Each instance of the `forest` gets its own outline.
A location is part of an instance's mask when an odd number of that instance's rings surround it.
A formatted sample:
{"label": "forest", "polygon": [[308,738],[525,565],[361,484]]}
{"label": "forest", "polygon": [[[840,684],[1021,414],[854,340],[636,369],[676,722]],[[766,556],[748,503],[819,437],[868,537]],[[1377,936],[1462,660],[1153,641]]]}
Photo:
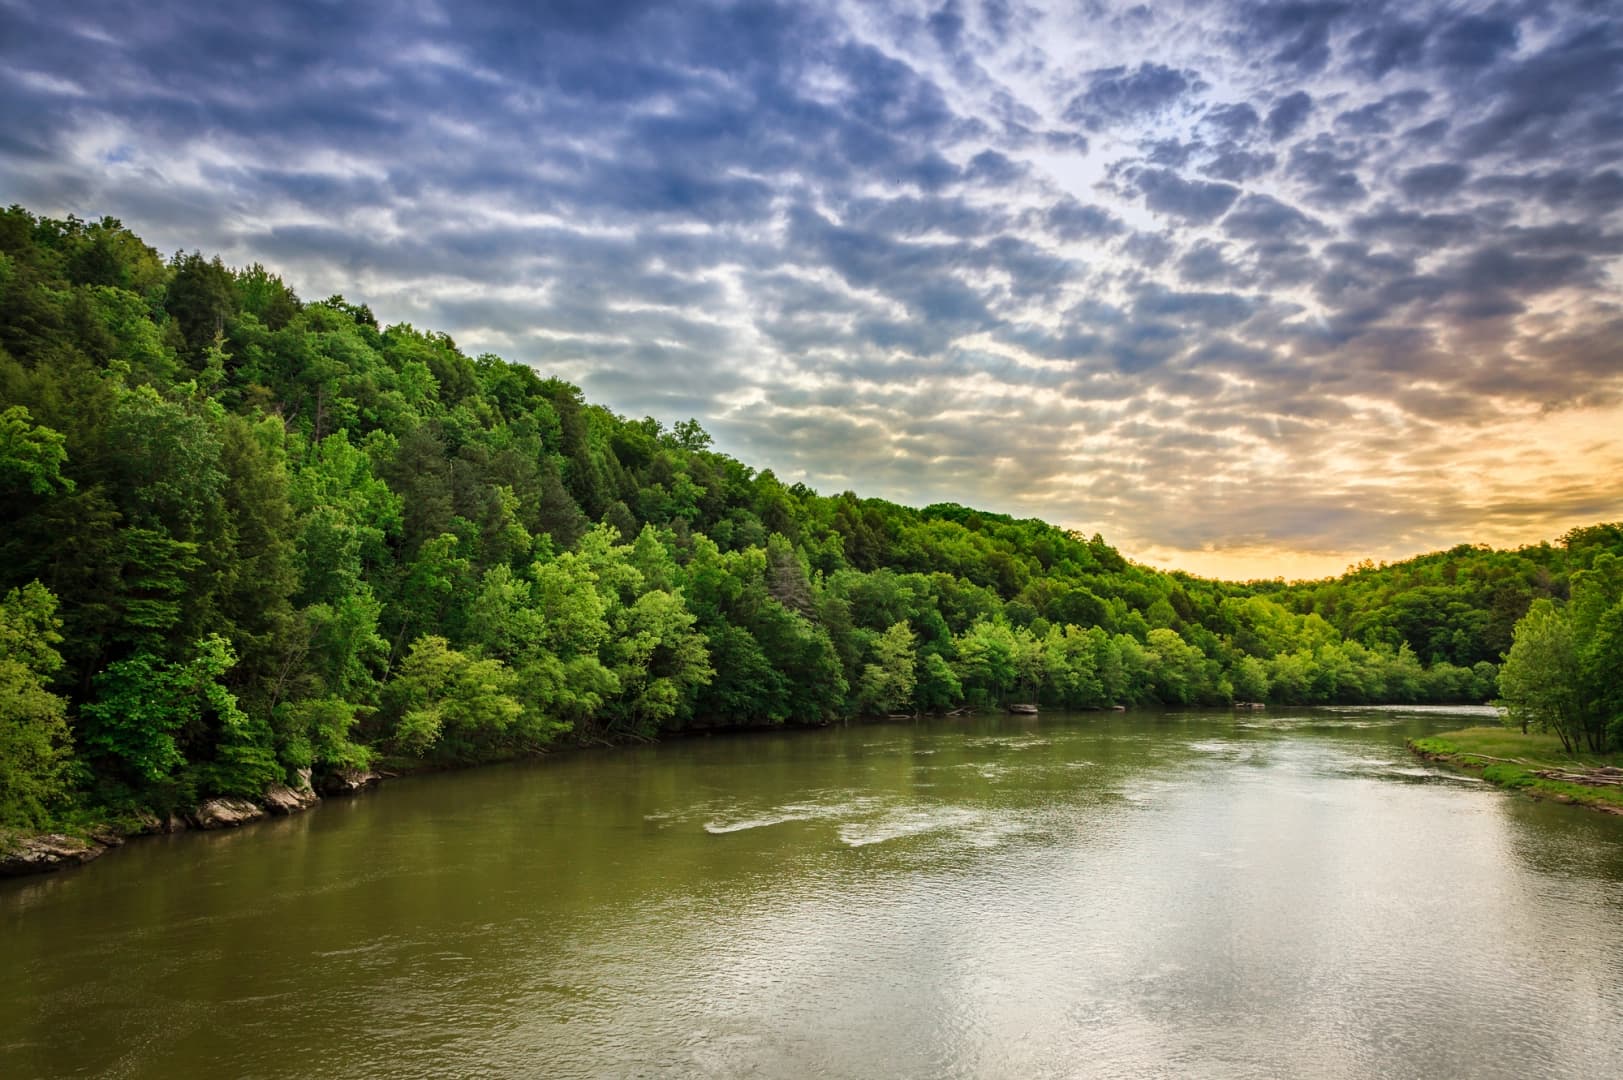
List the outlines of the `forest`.
{"label": "forest", "polygon": [[918,508],[788,483],[715,450],[699,421],[618,417],[570,384],[493,355],[467,356],[447,334],[379,321],[343,295],[310,301],[260,264],[237,269],[195,251],[164,258],[115,220],[54,220],[12,206],[0,219],[0,827],[25,830],[140,811],[168,812],[213,795],[258,796],[268,785],[347,771],[479,763],[569,745],[650,738],[690,729],[795,725],[1026,702],[1071,710],[1154,704],[1479,702],[1498,696],[1504,658],[1516,717],[1603,747],[1623,735],[1623,526],[1603,523],[1518,551],[1466,546],[1320,581],[1225,583],[1135,565],[1099,537],[947,503]]}

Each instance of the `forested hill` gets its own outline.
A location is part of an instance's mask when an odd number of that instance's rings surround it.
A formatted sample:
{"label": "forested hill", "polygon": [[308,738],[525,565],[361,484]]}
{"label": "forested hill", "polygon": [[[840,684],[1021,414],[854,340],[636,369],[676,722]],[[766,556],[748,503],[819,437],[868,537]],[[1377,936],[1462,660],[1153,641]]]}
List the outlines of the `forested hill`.
{"label": "forested hill", "polygon": [[1469,547],[1318,583],[1229,585],[1134,566],[1100,538],[948,504],[916,510],[848,493],[822,495],[713,451],[700,423],[626,419],[584,401],[578,388],[491,355],[467,357],[446,334],[378,324],[367,307],[336,297],[308,302],[259,265],[236,271],[194,252],[165,260],[116,222],[49,221],[12,207],[0,220],[0,825],[39,827],[73,807],[170,809],[212,794],[254,794],[304,768],[327,773],[385,760],[474,761],[529,751],[555,741],[646,737],[686,727],[796,723],[1022,700],[1075,708],[1144,703],[1483,700],[1514,625],[1535,598],[1564,596],[1569,574],[1623,547],[1616,525],[1579,531],[1560,543],[1504,553]]}

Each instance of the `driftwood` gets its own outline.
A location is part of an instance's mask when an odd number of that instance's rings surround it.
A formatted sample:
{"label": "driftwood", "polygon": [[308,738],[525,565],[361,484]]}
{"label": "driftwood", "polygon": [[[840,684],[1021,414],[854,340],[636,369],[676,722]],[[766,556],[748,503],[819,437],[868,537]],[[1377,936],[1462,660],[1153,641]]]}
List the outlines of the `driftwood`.
{"label": "driftwood", "polygon": [[1589,786],[1623,787],[1623,769],[1612,767],[1598,767],[1598,768],[1577,772],[1555,769],[1534,771],[1534,775],[1540,778]]}

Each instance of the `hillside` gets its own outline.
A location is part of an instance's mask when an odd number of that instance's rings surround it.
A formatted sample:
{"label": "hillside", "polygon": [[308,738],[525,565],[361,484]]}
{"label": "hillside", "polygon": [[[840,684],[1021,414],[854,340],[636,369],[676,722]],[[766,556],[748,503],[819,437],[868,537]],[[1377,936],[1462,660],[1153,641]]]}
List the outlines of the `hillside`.
{"label": "hillside", "polygon": [[467,763],[534,751],[556,742],[646,738],[686,728],[822,723],[845,717],[1030,701],[1071,709],[1154,703],[1483,701],[1517,621],[1538,598],[1564,599],[1570,574],[1623,549],[1620,527],[1605,524],[1515,552],[1465,547],[1319,582],[1226,584],[1134,565],[1097,537],[945,503],[917,510],[847,492],[824,495],[716,452],[699,422],[625,418],[584,400],[577,387],[491,355],[468,357],[443,333],[378,324],[368,308],[339,296],[308,302],[261,265],[234,270],[194,252],[165,260],[117,222],[50,221],[13,206],[0,220],[0,824],[37,829],[72,813],[184,808],[211,794],[254,795],[309,768],[318,775],[391,762]]}

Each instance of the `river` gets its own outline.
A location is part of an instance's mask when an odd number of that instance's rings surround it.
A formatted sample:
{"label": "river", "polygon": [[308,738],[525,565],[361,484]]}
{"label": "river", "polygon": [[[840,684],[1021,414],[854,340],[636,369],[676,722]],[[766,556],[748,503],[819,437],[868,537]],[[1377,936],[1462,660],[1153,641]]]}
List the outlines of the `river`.
{"label": "river", "polygon": [[234,832],[144,838],[81,870],[0,884],[0,1076],[207,1077],[1424,1077],[1623,1077],[1623,819],[1510,795],[1411,760],[1403,738],[1485,721],[1468,710],[1276,710],[981,717],[697,738],[416,778]]}

